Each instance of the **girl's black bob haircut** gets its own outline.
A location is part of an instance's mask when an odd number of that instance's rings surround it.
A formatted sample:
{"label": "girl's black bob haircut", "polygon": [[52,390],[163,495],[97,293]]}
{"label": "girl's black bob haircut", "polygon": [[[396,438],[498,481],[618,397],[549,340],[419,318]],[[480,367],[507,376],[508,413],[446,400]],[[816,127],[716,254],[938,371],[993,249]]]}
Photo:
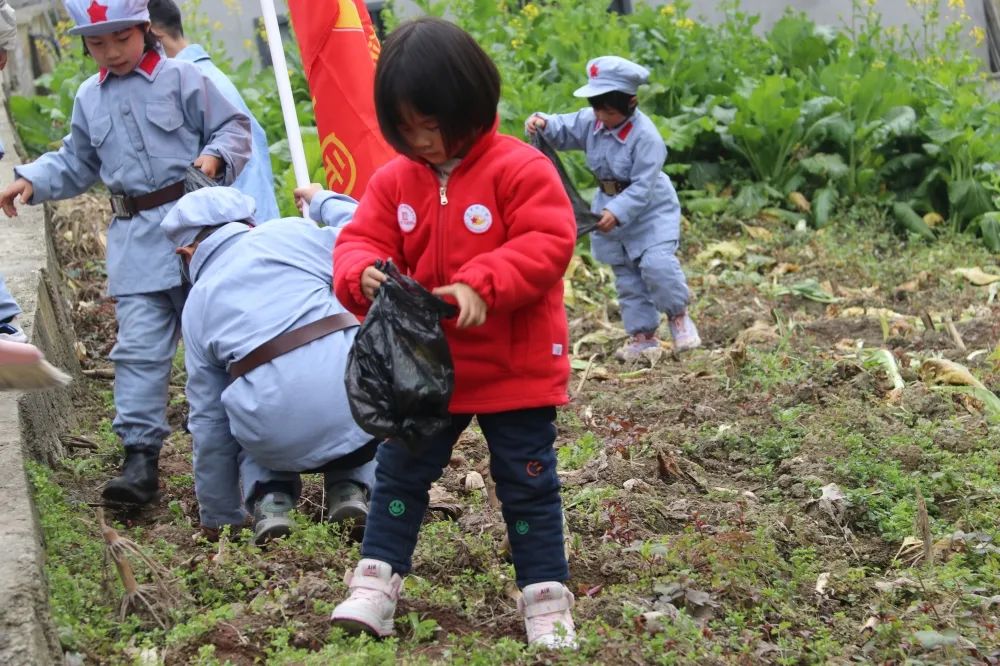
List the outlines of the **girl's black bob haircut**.
{"label": "girl's black bob haircut", "polygon": [[620,91],[612,91],[588,98],[591,107],[596,110],[607,109],[616,111],[627,117],[631,116],[637,106],[636,95]]}
{"label": "girl's black bob haircut", "polygon": [[463,149],[481,134],[489,130],[495,121],[501,86],[499,73],[494,63],[470,35],[452,23],[437,18],[425,17],[403,23],[390,33],[384,43],[375,72],[374,92],[376,112],[382,134],[397,151],[405,155],[411,152],[399,128],[403,121],[403,109],[408,107],[419,114],[434,117],[438,123],[447,150],[453,154]]}

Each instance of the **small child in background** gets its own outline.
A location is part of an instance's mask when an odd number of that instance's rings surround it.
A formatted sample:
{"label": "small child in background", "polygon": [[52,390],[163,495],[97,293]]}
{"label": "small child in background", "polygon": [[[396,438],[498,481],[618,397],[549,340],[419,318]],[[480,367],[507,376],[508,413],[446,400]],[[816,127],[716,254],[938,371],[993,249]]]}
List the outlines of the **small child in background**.
{"label": "small child in background", "polygon": [[654,123],[638,109],[637,88],[648,81],[649,72],[641,66],[618,56],[601,56],[587,63],[588,83],[574,92],[574,96],[587,98],[590,107],[570,114],[532,114],[524,124],[528,135],[540,131],[557,150],[585,150],[587,164],[601,183],[590,210],[601,217],[591,242],[594,257],[613,266],[624,326],[631,339],[615,355],[620,361],[638,361],[644,350],[660,346],[657,336],[661,313],[666,313],[676,352],[698,348],[702,342],[687,310],[691,294],[676,254],[680,235],[680,203],[669,177],[662,171],[668,150]]}
{"label": "small child in background", "polygon": [[562,277],[574,251],[576,227],[571,205],[552,164],[539,152],[516,138],[497,134],[500,78],[495,65],[470,35],[444,20],[423,18],[400,25],[385,41],[375,74],[375,105],[382,133],[400,155],[381,168],[370,181],[352,222],[344,227],[334,249],[334,287],[342,305],[359,315],[366,314],[385,275],[374,267],[376,260],[392,259],[399,269],[439,296],[456,301],[460,311],[456,321],[442,322],[454,364],[455,385],[450,404],[451,426],[413,451],[393,439],[379,446],[374,486],[360,560],[349,580],[349,597],[333,610],[332,622],[346,629],[385,637],[393,632],[393,615],[428,504],[428,491],[450,461],[453,446],[475,416],[489,446],[490,465],[507,527],[528,642],[551,648],[575,648],[572,593],[563,584],[569,577],[563,542],[563,523],[555,454],[556,406],[568,402],[568,326],[563,301]]}

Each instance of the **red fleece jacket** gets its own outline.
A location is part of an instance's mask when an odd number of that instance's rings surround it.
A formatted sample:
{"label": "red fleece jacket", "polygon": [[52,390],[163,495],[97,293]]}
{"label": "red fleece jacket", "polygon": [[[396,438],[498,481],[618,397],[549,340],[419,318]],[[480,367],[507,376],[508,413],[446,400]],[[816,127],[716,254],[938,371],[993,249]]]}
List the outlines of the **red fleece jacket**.
{"label": "red fleece jacket", "polygon": [[397,156],[373,175],[351,223],[342,228],[334,252],[334,286],[339,302],[356,314],[364,316],[371,304],[360,290],[360,273],[378,259],[391,258],[401,271],[410,275],[428,290],[460,281],[472,287],[488,305],[487,321],[479,327],[457,329],[452,320],[443,323],[455,367],[455,388],[450,406],[451,413],[490,413],[566,403],[569,373],[567,320],[563,302],[563,276],[574,249],[576,228],[571,205],[553,166],[540,152],[513,137],[498,134],[495,127],[478,140],[451,174],[446,188],[441,188],[435,171],[424,163]]}

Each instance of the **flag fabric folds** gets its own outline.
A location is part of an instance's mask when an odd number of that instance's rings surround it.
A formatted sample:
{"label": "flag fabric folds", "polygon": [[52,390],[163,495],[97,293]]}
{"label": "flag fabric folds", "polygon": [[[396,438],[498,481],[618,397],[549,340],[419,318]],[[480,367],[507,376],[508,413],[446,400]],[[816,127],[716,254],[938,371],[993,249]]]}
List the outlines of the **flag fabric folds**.
{"label": "flag fabric folds", "polygon": [[288,0],[288,7],[294,30],[298,40],[305,72],[311,93],[328,188],[360,199],[369,179],[375,170],[396,155],[380,134],[374,106],[373,86],[375,65],[380,51],[380,44],[363,0]]}

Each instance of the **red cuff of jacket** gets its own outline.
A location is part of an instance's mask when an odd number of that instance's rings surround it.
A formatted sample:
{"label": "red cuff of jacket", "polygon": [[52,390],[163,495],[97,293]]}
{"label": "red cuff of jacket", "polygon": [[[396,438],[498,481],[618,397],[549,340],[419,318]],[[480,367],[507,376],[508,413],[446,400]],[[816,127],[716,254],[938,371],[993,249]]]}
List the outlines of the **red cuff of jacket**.
{"label": "red cuff of jacket", "polygon": [[487,306],[488,310],[492,310],[495,306],[496,294],[490,275],[485,271],[469,270],[462,268],[453,277],[452,282],[466,284],[471,288],[483,299]]}
{"label": "red cuff of jacket", "polygon": [[341,279],[335,282],[335,292],[338,299],[346,309],[359,316],[366,315],[372,303],[363,293],[361,289],[361,275],[367,267],[374,264],[374,259],[369,262],[358,262],[348,268],[343,274]]}

